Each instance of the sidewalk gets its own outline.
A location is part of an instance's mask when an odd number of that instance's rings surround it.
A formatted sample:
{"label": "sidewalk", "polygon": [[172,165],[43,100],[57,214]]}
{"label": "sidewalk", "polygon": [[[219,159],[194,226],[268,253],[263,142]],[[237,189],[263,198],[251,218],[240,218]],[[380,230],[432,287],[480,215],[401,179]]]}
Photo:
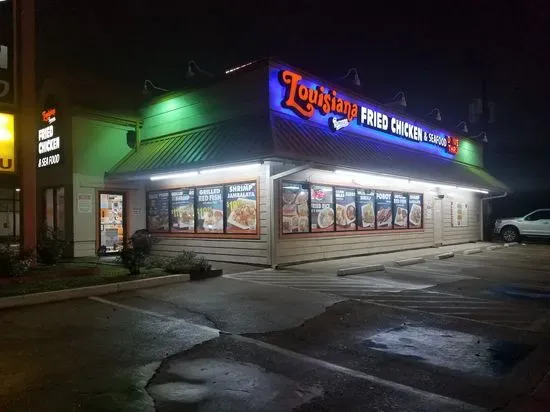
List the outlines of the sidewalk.
{"label": "sidewalk", "polygon": [[396,260],[404,260],[414,258],[423,258],[432,257],[449,252],[462,253],[466,250],[480,248],[484,248],[495,244],[488,242],[477,242],[475,243],[469,243],[428,248],[379,254],[366,256],[337,259],[286,266],[285,269],[305,272],[326,273],[335,274],[340,269],[369,265],[376,265],[380,264],[385,265],[393,264]]}

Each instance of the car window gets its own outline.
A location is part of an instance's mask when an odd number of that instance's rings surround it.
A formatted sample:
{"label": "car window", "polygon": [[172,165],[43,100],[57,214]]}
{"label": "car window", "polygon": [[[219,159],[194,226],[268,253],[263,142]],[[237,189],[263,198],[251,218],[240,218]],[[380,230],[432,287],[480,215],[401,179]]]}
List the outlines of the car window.
{"label": "car window", "polygon": [[549,219],[550,221],[550,210],[545,210],[543,211],[539,211],[532,214],[527,217],[527,220],[530,221],[535,221],[545,219]]}

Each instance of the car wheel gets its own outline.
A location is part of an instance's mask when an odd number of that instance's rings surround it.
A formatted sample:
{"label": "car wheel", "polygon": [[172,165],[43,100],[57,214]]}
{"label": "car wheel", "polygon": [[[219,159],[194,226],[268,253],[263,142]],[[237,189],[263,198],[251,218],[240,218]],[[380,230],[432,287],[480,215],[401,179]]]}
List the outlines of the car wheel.
{"label": "car wheel", "polygon": [[510,226],[509,227],[505,227],[502,231],[502,237],[504,241],[509,242],[515,242],[519,241],[520,235],[519,237],[519,232],[516,227]]}

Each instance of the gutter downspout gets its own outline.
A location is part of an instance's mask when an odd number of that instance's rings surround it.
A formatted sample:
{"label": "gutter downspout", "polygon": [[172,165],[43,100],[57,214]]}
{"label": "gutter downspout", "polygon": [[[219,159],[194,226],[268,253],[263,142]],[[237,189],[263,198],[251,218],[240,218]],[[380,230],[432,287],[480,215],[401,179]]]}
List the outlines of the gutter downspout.
{"label": "gutter downspout", "polygon": [[508,192],[503,192],[502,194],[483,198],[482,196],[481,201],[481,214],[480,212],[481,218],[481,224],[480,226],[481,236],[480,238],[483,242],[484,238],[484,202],[490,200],[499,199],[508,196]]}
{"label": "gutter downspout", "polygon": [[[308,164],[299,166],[277,174],[269,176],[269,193],[271,197],[270,202],[270,246],[269,250],[270,264],[273,269],[277,269],[277,244],[279,231],[278,231],[275,223],[278,209],[275,202],[278,198],[275,193],[275,181],[295,173],[311,168],[311,164]],[[270,173],[271,174],[272,163],[270,163]]]}

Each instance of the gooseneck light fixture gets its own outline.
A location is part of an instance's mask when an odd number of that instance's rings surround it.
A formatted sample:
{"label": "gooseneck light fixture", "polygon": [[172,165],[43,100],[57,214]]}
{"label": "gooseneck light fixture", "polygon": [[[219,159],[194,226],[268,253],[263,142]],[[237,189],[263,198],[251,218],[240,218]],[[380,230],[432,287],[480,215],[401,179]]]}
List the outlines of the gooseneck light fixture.
{"label": "gooseneck light fixture", "polygon": [[340,76],[340,80],[343,80],[347,78],[351,75],[353,74],[353,82],[355,85],[356,86],[360,86],[361,84],[360,78],[359,77],[358,72],[356,68],[352,68],[350,69],[349,69],[345,76],[341,77]]}
{"label": "gooseneck light fixture", "polygon": [[471,136],[470,138],[475,139],[479,138],[484,143],[488,143],[488,138],[486,132],[480,132],[479,134],[475,136]]}
{"label": "gooseneck light fixture", "polygon": [[145,80],[144,83],[143,88],[143,92],[144,94],[148,94],[152,92],[152,90],[156,90],[164,92],[168,92],[168,90],[157,86],[150,80]]}
{"label": "gooseneck light fixture", "polygon": [[407,107],[407,103],[405,93],[402,91],[400,91],[393,97],[389,103],[392,103],[398,101],[399,105],[403,107]]}
{"label": "gooseneck light fixture", "polygon": [[460,131],[463,133],[469,133],[468,127],[466,121],[462,121],[455,126],[458,130],[460,127]]}
{"label": "gooseneck light fixture", "polygon": [[193,59],[188,62],[188,66],[186,74],[186,78],[189,79],[195,77],[196,73],[196,72],[204,74],[210,77],[214,77],[214,75],[204,70],[203,71]]}
{"label": "gooseneck light fixture", "polygon": [[434,115],[433,116],[435,120],[440,121],[442,120],[441,112],[439,108],[435,108],[427,115],[430,116]]}

